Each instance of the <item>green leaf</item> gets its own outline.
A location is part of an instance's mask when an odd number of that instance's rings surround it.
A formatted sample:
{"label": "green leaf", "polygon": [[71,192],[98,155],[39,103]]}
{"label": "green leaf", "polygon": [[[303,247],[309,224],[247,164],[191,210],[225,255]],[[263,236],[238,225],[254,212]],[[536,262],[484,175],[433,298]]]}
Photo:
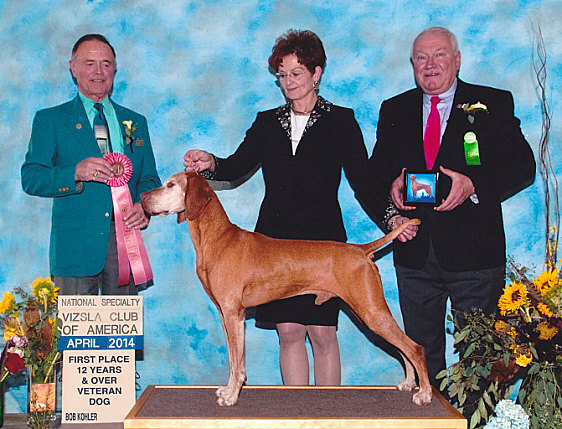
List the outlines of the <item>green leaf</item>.
{"label": "green leaf", "polygon": [[488,392],[486,391],[484,391],[483,394],[483,398],[485,402],[486,402],[489,407],[493,409],[494,408],[494,404],[493,404]]}
{"label": "green leaf", "polygon": [[466,358],[470,356],[475,349],[476,345],[475,343],[471,343],[467,348],[467,349],[464,354],[465,359]]}
{"label": "green leaf", "polygon": [[449,391],[452,398],[453,397],[457,395],[458,389],[458,385],[454,384],[453,384],[449,387]]}
{"label": "green leaf", "polygon": [[482,398],[479,400],[478,409],[480,412],[482,419],[484,419],[486,422],[488,418],[488,415],[484,400]]}
{"label": "green leaf", "polygon": [[437,375],[436,376],[437,380],[438,379],[445,377],[447,375],[448,371],[447,369],[442,369],[444,370],[439,371]]}
{"label": "green leaf", "polygon": [[472,429],[476,427],[476,426],[480,421],[481,419],[480,412],[477,408],[473,414],[471,418],[470,425],[470,429]]}
{"label": "green leaf", "polygon": [[440,386],[439,390],[442,391],[447,387],[448,380],[447,379],[443,379],[440,385]]}

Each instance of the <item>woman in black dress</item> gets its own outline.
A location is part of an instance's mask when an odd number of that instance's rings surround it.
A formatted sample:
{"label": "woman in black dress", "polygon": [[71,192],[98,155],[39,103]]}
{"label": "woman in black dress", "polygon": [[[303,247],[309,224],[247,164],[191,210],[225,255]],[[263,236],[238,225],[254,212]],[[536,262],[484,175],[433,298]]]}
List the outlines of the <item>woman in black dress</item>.
{"label": "woman in black dress", "polygon": [[[237,151],[227,158],[220,158],[202,150],[189,150],[184,157],[185,170],[199,172],[210,180],[235,181],[261,166],[266,189],[255,231],[271,237],[286,239],[328,240],[343,242],[347,240],[338,199],[342,168],[356,193],[364,194],[367,156],[362,134],[351,109],[335,106],[318,95],[319,84],[326,61],[325,51],[319,38],[313,32],[290,30],[277,40],[269,60],[269,66],[274,71],[287,100],[286,105],[264,112],[260,112]],[[279,336],[281,373],[285,385],[309,385],[309,368],[305,337],[310,339],[314,358],[314,379],[316,385],[339,385],[341,381],[341,370],[338,341],[336,333],[340,303],[338,298],[334,298],[319,306],[314,303],[315,295],[305,295],[272,302],[259,306],[256,313],[256,322],[274,322]]]}

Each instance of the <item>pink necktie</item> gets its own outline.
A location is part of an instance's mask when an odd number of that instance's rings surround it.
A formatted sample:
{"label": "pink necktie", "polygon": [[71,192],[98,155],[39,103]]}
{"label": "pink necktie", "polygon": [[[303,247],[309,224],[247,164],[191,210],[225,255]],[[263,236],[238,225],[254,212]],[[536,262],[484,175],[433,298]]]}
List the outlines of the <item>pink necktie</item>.
{"label": "pink necktie", "polygon": [[441,122],[439,112],[436,105],[442,100],[439,97],[435,96],[431,98],[431,110],[426,125],[424,137],[424,149],[427,168],[431,170],[439,150],[441,134],[440,126]]}

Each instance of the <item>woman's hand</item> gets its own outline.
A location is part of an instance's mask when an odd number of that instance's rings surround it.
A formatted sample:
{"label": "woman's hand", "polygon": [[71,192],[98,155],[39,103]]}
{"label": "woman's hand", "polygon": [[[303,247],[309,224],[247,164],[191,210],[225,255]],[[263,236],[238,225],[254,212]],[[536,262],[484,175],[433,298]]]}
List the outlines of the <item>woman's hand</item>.
{"label": "woman's hand", "polygon": [[[411,240],[417,235],[418,227],[417,225],[409,225],[397,238],[402,242],[406,242]],[[391,218],[388,223],[392,230],[396,229],[399,226],[403,223],[409,220],[409,218],[400,215],[396,215]]]}
{"label": "woman's hand", "polygon": [[205,151],[201,150],[188,150],[184,156],[183,164],[188,172],[199,172],[207,170],[214,172],[215,168],[215,161],[213,156],[209,153]]}

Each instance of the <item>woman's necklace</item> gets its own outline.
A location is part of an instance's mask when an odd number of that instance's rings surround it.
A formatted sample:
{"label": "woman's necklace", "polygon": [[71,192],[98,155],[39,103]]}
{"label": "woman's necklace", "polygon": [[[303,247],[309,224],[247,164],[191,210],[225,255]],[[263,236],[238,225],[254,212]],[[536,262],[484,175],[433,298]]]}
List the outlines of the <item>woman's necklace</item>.
{"label": "woman's necklace", "polygon": [[291,103],[291,109],[295,115],[299,115],[302,116],[306,115],[310,115],[314,109],[314,105],[316,104],[316,100],[311,110],[307,111],[308,110],[302,111],[294,110],[293,103]]}
{"label": "woman's necklace", "polygon": [[302,115],[300,116],[308,115],[313,111],[298,111],[293,108],[291,108],[294,114],[297,115]]}

